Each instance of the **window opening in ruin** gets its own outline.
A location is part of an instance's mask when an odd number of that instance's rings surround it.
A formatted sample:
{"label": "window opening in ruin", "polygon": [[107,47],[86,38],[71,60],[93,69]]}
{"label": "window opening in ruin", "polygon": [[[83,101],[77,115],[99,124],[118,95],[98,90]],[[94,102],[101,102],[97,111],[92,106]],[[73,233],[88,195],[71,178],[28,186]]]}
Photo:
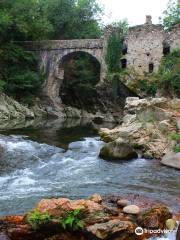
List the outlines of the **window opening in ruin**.
{"label": "window opening in ruin", "polygon": [[154,70],[154,65],[155,64],[151,63],[149,65],[149,73],[152,73]]}
{"label": "window opening in ruin", "polygon": [[170,46],[164,46],[163,49],[163,53],[165,56],[170,53]]}
{"label": "window opening in ruin", "polygon": [[127,67],[127,60],[125,59],[121,59],[121,65],[122,69],[128,68]]}

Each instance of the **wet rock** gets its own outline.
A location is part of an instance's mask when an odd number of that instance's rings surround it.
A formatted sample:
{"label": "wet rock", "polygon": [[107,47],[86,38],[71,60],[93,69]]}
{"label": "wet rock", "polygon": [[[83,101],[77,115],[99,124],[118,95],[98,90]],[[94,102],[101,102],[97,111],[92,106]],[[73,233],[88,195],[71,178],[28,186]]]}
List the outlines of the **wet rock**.
{"label": "wet rock", "polygon": [[150,229],[163,229],[165,226],[168,219],[172,218],[172,214],[169,209],[165,206],[161,205],[157,205],[153,207],[145,212],[142,216],[140,221],[140,225],[145,228]]}
{"label": "wet rock", "polygon": [[168,152],[162,159],[161,163],[164,165],[175,168],[180,169],[180,153],[178,153]]}
{"label": "wet rock", "polygon": [[[110,236],[113,240],[113,237],[119,237],[119,239],[130,240],[128,239],[136,239],[135,236],[135,228],[136,226],[131,222],[127,221],[123,221],[116,219],[105,223],[95,224],[91,226],[87,227],[87,231],[93,236],[98,238],[99,239],[106,239]],[[133,237],[134,235],[134,238]],[[126,238],[123,238],[124,237]]]}
{"label": "wet rock", "polygon": [[122,141],[120,138],[115,141],[105,144],[105,146],[101,149],[100,153],[100,157],[104,159],[117,159],[121,160],[121,159],[125,160],[134,159],[132,158],[137,158],[138,156],[137,154],[131,146],[127,143]]}
{"label": "wet rock", "polygon": [[62,234],[58,234],[48,238],[45,239],[47,240],[88,240],[86,239],[82,236],[74,233],[60,233]]}
{"label": "wet rock", "polygon": [[99,194],[95,194],[93,195],[88,199],[95,202],[96,203],[97,203],[101,204],[102,202],[102,198]]}
{"label": "wet rock", "polygon": [[125,206],[129,205],[130,202],[126,199],[121,199],[117,201],[117,205],[120,207],[127,207]]}
{"label": "wet rock", "polygon": [[83,200],[85,199],[79,200],[70,200],[65,198],[62,198],[58,199],[45,199],[41,200],[35,209],[36,210],[42,213],[48,213],[53,217],[58,218],[66,215],[67,211],[71,211],[73,210],[80,209],[83,216],[83,221],[87,224],[93,224],[97,222],[103,222],[109,220],[109,218],[111,214],[106,212],[106,208],[102,205],[91,200]]}
{"label": "wet rock", "polygon": [[123,212],[128,214],[132,214],[136,215],[140,213],[140,208],[138,206],[134,205],[130,205],[128,206],[127,206],[123,208]]}

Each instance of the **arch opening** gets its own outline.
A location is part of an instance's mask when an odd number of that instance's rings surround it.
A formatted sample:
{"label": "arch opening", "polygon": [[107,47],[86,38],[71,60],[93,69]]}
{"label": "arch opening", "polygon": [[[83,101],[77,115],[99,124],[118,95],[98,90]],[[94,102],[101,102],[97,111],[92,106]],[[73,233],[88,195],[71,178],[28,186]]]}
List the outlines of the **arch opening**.
{"label": "arch opening", "polygon": [[69,53],[62,58],[59,68],[62,72],[63,69],[64,78],[61,85],[59,93],[63,104],[78,108],[89,110],[94,106],[94,102],[97,96],[96,87],[97,84],[100,80],[100,66],[101,68],[99,61],[95,57],[88,53],[79,51],[77,52]]}

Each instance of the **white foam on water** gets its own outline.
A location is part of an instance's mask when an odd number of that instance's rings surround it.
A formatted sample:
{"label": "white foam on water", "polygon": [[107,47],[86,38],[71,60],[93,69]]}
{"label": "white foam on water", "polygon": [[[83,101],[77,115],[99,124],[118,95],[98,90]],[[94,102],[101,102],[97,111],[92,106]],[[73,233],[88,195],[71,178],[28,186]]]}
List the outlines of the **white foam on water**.
{"label": "white foam on water", "polygon": [[21,177],[20,177],[16,179],[12,182],[11,187],[20,187],[32,185],[36,185],[35,184],[37,181],[27,176],[23,176]]}

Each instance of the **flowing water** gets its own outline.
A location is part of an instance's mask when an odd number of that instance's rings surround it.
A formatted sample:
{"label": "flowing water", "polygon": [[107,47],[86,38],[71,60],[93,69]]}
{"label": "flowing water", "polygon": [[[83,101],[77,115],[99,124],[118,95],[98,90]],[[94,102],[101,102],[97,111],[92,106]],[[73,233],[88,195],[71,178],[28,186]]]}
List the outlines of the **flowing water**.
{"label": "flowing water", "polygon": [[87,124],[83,124],[76,126],[55,123],[50,125],[29,127],[14,130],[2,131],[0,137],[0,144],[5,148],[5,152],[3,156],[0,160],[0,216],[11,214],[21,214],[32,208],[40,199],[54,197],[82,198],[87,197],[95,193],[99,193],[103,195],[114,193],[121,195],[130,193],[137,194],[141,194],[153,198],[165,201],[175,209],[180,209],[180,184],[180,172],[176,170],[161,165],[157,160],[135,159],[131,161],[120,161],[116,162],[103,160],[98,157],[99,152],[104,143],[100,139],[96,131],[92,125]]}

